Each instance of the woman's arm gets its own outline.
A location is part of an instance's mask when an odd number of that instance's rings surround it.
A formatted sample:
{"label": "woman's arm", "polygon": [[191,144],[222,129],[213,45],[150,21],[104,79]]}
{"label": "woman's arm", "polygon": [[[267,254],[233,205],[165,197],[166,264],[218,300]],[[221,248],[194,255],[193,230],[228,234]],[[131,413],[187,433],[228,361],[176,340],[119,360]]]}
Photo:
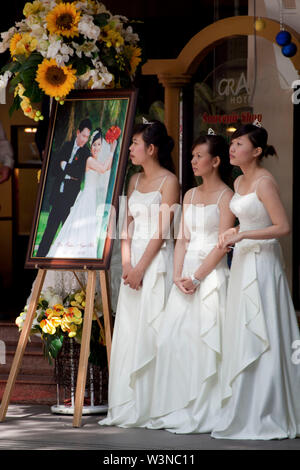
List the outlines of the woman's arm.
{"label": "woman's arm", "polygon": [[86,164],[86,168],[87,170],[90,169],[95,171],[101,174],[105,173],[106,171],[110,169],[112,165],[113,157],[111,154],[106,160],[103,164],[92,157],[88,157]]}
{"label": "woman's arm", "polygon": [[241,231],[234,235],[226,238],[223,244],[223,247],[234,244],[244,239],[262,240],[267,239],[279,238],[290,233],[290,227],[288,219],[280,197],[277,185],[271,178],[263,178],[257,189],[257,195],[266,208],[272,222],[272,225],[262,229],[257,230]]}
{"label": "woman's arm", "polygon": [[[201,281],[215,268],[227,252],[227,248],[219,247],[217,244],[209,253],[201,264],[195,272],[194,275],[195,278]],[[229,204],[231,199],[233,195],[232,191],[229,190],[224,193],[219,203],[220,222],[219,227],[219,234],[233,227],[235,221],[235,217],[229,208]],[[192,282],[191,278],[186,278],[183,283],[183,286],[187,289],[194,292],[196,288]]]}
{"label": "woman's arm", "polygon": [[181,291],[188,294],[188,290],[182,286],[182,273],[184,261],[185,256],[190,239],[190,233],[185,223],[185,212],[187,208],[191,201],[191,197],[193,189],[190,189],[185,195],[183,201],[181,218],[179,231],[175,247],[174,254],[173,280],[173,281]]}
{"label": "woman's arm", "polygon": [[121,247],[122,269],[122,276],[125,281],[129,272],[132,268],[131,261],[131,247],[132,235],[134,220],[129,212],[128,205],[128,201],[134,189],[136,181],[138,174],[134,174],[131,178],[129,182],[128,187],[126,199],[127,199],[126,204],[127,204],[126,209],[126,213],[122,229],[121,236]]}
{"label": "woman's arm", "polygon": [[170,230],[170,225],[174,217],[174,207],[171,206],[177,205],[179,201],[179,184],[175,175],[169,175],[165,182],[162,189],[162,198],[159,213],[159,218],[158,229],[149,242],[141,258],[135,267],[130,272],[127,277],[126,281],[133,289],[137,289],[140,287],[145,272],[155,256],[159,251],[165,239],[169,236]]}

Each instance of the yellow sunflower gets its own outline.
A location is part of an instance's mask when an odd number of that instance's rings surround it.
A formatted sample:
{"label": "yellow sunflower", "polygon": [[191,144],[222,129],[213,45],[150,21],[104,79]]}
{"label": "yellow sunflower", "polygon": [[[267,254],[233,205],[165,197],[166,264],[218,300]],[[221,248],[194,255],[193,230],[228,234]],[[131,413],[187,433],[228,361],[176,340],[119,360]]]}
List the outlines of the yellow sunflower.
{"label": "yellow sunflower", "polygon": [[54,97],[65,97],[74,87],[76,80],[76,70],[72,69],[71,66],[65,66],[59,67],[57,64],[55,59],[44,59],[42,63],[38,67],[36,76],[36,80],[43,91],[48,95]]}
{"label": "yellow sunflower", "polygon": [[74,3],[71,3],[60,3],[49,12],[46,18],[47,26],[48,29],[51,34],[62,35],[62,36],[71,37],[78,36],[78,24],[80,20],[80,12],[76,8]]}
{"label": "yellow sunflower", "polygon": [[22,38],[22,35],[19,33],[15,33],[11,39],[10,42],[10,53],[12,57],[15,53],[16,47],[18,43]]}
{"label": "yellow sunflower", "polygon": [[134,74],[138,65],[141,61],[141,48],[130,45],[128,45],[124,47],[124,53],[128,60],[130,65],[130,74]]}

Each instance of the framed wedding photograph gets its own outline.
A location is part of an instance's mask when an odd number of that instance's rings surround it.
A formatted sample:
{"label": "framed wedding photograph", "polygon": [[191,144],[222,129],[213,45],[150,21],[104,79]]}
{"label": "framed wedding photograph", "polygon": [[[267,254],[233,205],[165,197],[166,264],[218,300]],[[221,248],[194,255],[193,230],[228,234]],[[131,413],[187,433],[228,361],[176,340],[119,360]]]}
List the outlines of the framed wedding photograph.
{"label": "framed wedding photograph", "polygon": [[77,269],[109,269],[113,242],[116,235],[116,227],[119,210],[119,197],[122,193],[127,164],[138,91],[134,89],[112,89],[110,90],[78,90],[69,94],[63,104],[53,100],[46,146],[44,156],[34,217],[25,264],[26,268]]}

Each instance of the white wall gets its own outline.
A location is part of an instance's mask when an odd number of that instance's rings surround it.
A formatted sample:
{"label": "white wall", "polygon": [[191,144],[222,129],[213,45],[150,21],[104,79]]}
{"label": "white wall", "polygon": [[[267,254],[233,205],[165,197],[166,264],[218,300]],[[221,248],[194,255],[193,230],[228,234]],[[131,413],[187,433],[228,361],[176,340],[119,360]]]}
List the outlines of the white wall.
{"label": "white wall", "polygon": [[[277,151],[279,158],[270,157],[263,161],[263,165],[272,172],[280,186],[282,200],[291,223],[293,206],[292,190],[293,176],[293,106],[291,98],[292,92],[291,83],[297,79],[298,75],[290,59],[284,57],[279,46],[263,38],[256,37],[256,86],[253,101],[254,113],[262,113],[263,117],[262,124],[269,132],[269,143],[273,145]],[[272,0],[256,1],[256,15],[270,18],[280,21],[279,2]],[[281,244],[285,261],[287,278],[291,289],[292,281],[292,235],[281,239]],[[248,78],[250,86],[254,85],[255,67],[255,40],[253,35],[248,37]],[[249,0],[249,15],[253,15],[253,0]],[[292,26],[295,30],[297,25],[293,14],[288,16],[294,19]],[[297,20],[300,24],[300,15],[297,15]],[[300,8],[300,4],[297,0],[298,8]]]}

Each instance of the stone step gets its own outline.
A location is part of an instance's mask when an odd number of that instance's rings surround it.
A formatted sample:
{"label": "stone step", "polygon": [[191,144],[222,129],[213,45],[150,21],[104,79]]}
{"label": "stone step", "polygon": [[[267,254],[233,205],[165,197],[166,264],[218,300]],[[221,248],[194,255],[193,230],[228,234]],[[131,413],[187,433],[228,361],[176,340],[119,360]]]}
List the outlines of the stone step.
{"label": "stone step", "polygon": [[[54,378],[54,365],[49,364],[43,353],[43,344],[40,337],[31,335],[26,346],[19,372],[11,396],[10,403],[43,404],[56,404],[57,388]],[[0,340],[3,341],[5,349],[5,364],[0,364],[0,400],[2,398],[18,343],[20,335],[18,328],[13,321],[8,322],[0,322]],[[3,353],[1,359],[3,363]]]}
{"label": "stone step", "polygon": [[[23,357],[19,374],[36,375],[34,374],[53,377],[54,366],[49,364],[48,360],[44,357],[43,348],[43,344],[41,338],[33,335],[28,340]],[[17,347],[20,335],[18,329],[14,323],[8,324],[0,321],[0,339],[4,342],[5,352],[5,363],[0,365],[0,373],[8,375],[12,364]],[[3,363],[3,356],[2,361]]]}
{"label": "stone step", "polygon": [[[10,403],[27,404],[47,404],[51,405],[56,404],[57,396],[57,385],[46,377],[40,376],[23,375],[18,377],[12,391]],[[2,399],[6,384],[7,378],[0,375],[0,399]]]}
{"label": "stone step", "polygon": [[[23,356],[19,374],[32,375],[36,374],[46,376],[52,377],[54,372],[54,365],[49,365],[47,358],[44,357],[42,350],[34,351],[25,352]],[[9,374],[10,369],[15,355],[15,349],[11,350],[8,348],[6,348],[5,363],[0,365],[0,370],[1,374]]]}
{"label": "stone step", "polygon": [[[15,340],[18,341],[19,339],[20,333],[18,328],[15,324],[15,323],[11,321],[9,322],[0,321],[0,340],[5,341]],[[34,335],[30,335],[28,342],[28,346],[40,343],[42,341],[41,340],[38,336]]]}

